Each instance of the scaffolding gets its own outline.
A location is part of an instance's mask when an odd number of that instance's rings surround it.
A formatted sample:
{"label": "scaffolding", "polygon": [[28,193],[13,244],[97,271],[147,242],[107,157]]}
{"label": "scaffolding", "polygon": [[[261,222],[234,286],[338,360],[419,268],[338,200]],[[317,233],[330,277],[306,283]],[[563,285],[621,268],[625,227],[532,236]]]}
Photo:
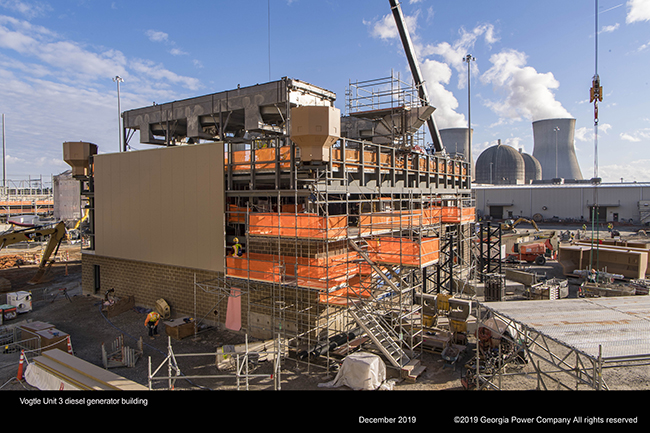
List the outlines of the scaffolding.
{"label": "scaffolding", "polygon": [[[191,145],[205,140],[224,143],[226,249],[223,275],[194,279],[194,311],[199,323],[213,321],[257,339],[281,338],[289,348],[287,356],[307,365],[329,369],[343,356],[367,343],[381,353],[390,365],[401,370],[412,365],[422,350],[424,315],[421,294],[457,293],[459,279],[472,279],[475,267],[471,253],[475,210],[469,162],[427,151],[422,128],[435,109],[421,100],[418,89],[391,73],[391,77],[351,83],[346,96],[347,111],[335,136],[327,133],[327,145],[313,151],[292,132],[292,121],[298,122],[298,109],[308,106],[332,116],[335,94],[299,80],[286,79],[124,112],[125,141],[137,130],[141,142],[161,146]],[[231,254],[234,243],[241,245],[241,254]]]}
{"label": "scaffolding", "polygon": [[[297,361],[328,369],[344,355],[363,342],[370,342],[394,368],[403,369],[422,353],[424,318],[419,293],[456,293],[455,278],[470,278],[472,271],[471,243],[475,211],[467,163],[461,160],[423,152],[413,146],[420,127],[405,128],[402,114],[421,105],[417,99],[417,91],[392,78],[354,83],[347,95],[350,112],[358,119],[373,120],[380,116],[398,125],[387,129],[393,135],[387,140],[386,134],[375,134],[364,139],[341,137],[329,150],[329,158],[321,164],[301,164],[298,150],[291,140],[276,137],[272,140],[259,140],[237,150],[231,145],[226,150],[226,172],[229,188],[226,220],[229,245],[237,238],[244,249],[240,257],[227,253],[225,282],[241,288],[248,311],[241,324],[248,334],[266,338],[276,333],[289,342],[291,357]],[[366,92],[371,85],[378,89]]]}

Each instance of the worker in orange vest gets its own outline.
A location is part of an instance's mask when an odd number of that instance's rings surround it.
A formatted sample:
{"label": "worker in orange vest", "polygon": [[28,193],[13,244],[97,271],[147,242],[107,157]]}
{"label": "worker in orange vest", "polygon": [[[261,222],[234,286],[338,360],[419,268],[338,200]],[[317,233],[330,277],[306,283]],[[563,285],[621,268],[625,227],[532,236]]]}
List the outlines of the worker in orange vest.
{"label": "worker in orange vest", "polygon": [[154,337],[158,335],[157,329],[160,319],[160,315],[155,311],[151,311],[147,316],[145,322],[145,327],[149,327],[148,328],[149,337],[153,339]]}

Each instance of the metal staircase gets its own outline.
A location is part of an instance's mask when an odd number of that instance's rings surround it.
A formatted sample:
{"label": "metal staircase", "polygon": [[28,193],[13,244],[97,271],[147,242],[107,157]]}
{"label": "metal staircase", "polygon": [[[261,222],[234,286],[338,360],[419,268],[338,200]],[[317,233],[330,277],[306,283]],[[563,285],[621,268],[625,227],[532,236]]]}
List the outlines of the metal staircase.
{"label": "metal staircase", "polygon": [[[402,347],[399,336],[386,321],[381,318],[381,314],[376,307],[378,304],[376,300],[371,298],[370,300],[355,302],[350,310],[351,314],[359,326],[362,327],[369,337],[385,356],[395,367],[404,368],[411,360]],[[370,258],[364,248],[355,242],[355,240],[350,239],[349,244],[371,267],[380,278],[392,289],[395,294],[401,291]]]}
{"label": "metal staircase", "polygon": [[409,356],[405,353],[398,342],[398,337],[386,324],[382,324],[382,321],[377,314],[368,303],[363,303],[358,302],[350,311],[350,313],[358,324],[362,327],[368,336],[386,357],[395,367],[402,368],[406,366],[410,360]]}

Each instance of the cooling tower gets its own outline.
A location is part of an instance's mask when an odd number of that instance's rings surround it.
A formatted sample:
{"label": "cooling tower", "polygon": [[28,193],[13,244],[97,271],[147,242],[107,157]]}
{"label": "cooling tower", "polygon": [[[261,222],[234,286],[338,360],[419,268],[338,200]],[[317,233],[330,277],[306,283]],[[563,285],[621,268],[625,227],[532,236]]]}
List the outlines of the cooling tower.
{"label": "cooling tower", "polygon": [[554,119],[546,119],[533,122],[534,146],[533,155],[539,162],[542,168],[542,173],[543,179],[563,178],[566,179],[583,179],[581,172],[575,153],[574,141],[575,119],[569,118],[556,118]]}
{"label": "cooling tower", "polygon": [[[470,143],[468,135],[468,128],[457,127],[459,128],[448,128],[439,130],[440,135],[443,147],[447,154],[453,157],[457,156],[461,157],[467,161],[472,160],[472,180],[476,179],[475,170],[475,166],[470,147]],[[471,130],[472,135],[473,137],[473,130]]]}
{"label": "cooling tower", "polygon": [[468,132],[468,128],[448,128],[446,129],[440,129],[439,131],[445,151],[451,156],[462,155],[468,160],[470,153]]}

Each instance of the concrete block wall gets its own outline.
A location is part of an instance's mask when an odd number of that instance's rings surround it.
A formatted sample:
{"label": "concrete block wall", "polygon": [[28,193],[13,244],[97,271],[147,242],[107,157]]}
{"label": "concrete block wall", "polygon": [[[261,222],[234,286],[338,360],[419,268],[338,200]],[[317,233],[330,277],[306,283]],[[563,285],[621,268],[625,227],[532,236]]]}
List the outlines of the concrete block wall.
{"label": "concrete block wall", "polygon": [[[136,306],[154,309],[158,299],[163,299],[169,304],[172,316],[195,316],[195,294],[194,281],[205,282],[220,277],[219,273],[180,267],[105,257],[89,254],[83,254],[82,263],[82,293],[103,298],[107,290],[115,289],[114,295],[118,298],[129,296],[134,296]],[[196,288],[196,315],[198,320],[204,318],[209,323],[225,323],[227,302],[223,301],[224,294],[222,291],[213,293]],[[100,280],[99,289],[95,289],[95,275],[96,265],[99,269]],[[242,328],[247,327],[246,318],[242,313]],[[216,311],[210,311],[216,306]]]}
{"label": "concrete block wall", "polygon": [[[173,316],[194,316],[196,295],[196,318],[211,324],[225,324],[228,303],[222,290],[209,290],[218,286],[214,279],[224,276],[218,273],[179,267],[98,256],[94,254],[84,254],[82,261],[82,292],[86,294],[103,298],[107,290],[114,289],[116,298],[134,296],[136,306],[155,309],[156,300],[163,299],[169,304]],[[330,307],[319,302],[319,292],[302,288],[259,282],[240,280],[240,284],[233,280],[233,286],[241,289],[241,312],[242,332],[247,332],[250,337],[264,339],[275,338],[280,331],[284,337],[292,338],[297,336],[312,341],[317,340],[320,330],[328,328],[335,332],[343,326],[338,318],[344,311],[337,307]],[[99,289],[95,290],[95,266],[99,267],[100,282]],[[195,275],[196,281],[207,288],[194,287]]]}

